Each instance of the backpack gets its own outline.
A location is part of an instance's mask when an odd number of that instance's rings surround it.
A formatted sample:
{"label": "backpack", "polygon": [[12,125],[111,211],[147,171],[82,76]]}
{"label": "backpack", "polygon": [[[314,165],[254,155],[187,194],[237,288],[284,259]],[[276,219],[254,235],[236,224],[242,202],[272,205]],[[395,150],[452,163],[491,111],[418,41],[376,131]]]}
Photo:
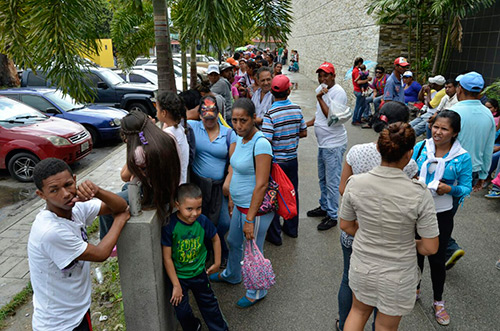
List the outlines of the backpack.
{"label": "backpack", "polygon": [[[297,205],[295,188],[290,180],[275,160],[273,155],[272,165],[271,165],[270,182],[275,182],[277,185],[277,193],[278,207],[276,212],[279,216],[283,217],[284,220],[288,220],[296,216],[297,216]],[[260,138],[266,138],[262,136],[258,137],[254,145],[253,156],[254,165],[254,169],[256,169],[255,164],[255,145]]]}

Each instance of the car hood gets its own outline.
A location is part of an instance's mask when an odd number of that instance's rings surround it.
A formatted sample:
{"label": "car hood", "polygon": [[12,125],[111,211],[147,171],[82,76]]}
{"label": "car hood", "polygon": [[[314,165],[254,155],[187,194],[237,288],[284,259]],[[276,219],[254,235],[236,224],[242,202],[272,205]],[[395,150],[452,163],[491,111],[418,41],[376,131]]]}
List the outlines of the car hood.
{"label": "car hood", "polygon": [[24,134],[28,134],[36,136],[47,135],[55,135],[65,137],[69,137],[74,135],[84,130],[84,127],[78,123],[73,122],[68,120],[51,117],[43,121],[39,121],[31,123],[27,125],[11,127],[9,130],[14,133]]}
{"label": "car hood", "polygon": [[156,85],[142,84],[127,83],[123,83],[115,86],[116,90],[121,91],[128,92],[133,93],[131,92],[142,93],[140,92],[151,94],[159,89]]}
{"label": "car hood", "polygon": [[115,118],[122,118],[128,114],[128,112],[124,110],[111,107],[102,106],[96,105],[90,105],[84,108],[76,110],[69,112],[72,114],[79,115],[83,115],[101,118],[105,120],[107,119],[111,120]]}

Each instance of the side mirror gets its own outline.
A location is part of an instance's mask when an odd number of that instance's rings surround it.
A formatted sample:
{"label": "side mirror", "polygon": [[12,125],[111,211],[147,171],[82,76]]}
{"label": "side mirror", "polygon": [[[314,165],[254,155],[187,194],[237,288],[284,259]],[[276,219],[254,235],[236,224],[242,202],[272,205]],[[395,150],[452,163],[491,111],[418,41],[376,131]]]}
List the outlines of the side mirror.
{"label": "side mirror", "polygon": [[103,89],[107,89],[108,87],[108,85],[104,82],[101,81],[97,83],[97,88]]}
{"label": "side mirror", "polygon": [[53,108],[49,108],[45,110],[45,113],[50,114],[59,114],[59,111],[57,109]]}

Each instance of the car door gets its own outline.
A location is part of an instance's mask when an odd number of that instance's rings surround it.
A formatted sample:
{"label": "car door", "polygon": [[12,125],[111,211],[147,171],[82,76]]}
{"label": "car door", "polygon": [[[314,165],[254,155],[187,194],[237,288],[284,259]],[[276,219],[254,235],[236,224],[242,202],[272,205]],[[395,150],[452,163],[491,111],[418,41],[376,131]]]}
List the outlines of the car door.
{"label": "car door", "polygon": [[[108,86],[104,79],[103,79],[93,72],[88,72],[90,73],[86,73],[87,77],[90,79],[92,88],[97,91],[97,95],[95,99],[95,103],[113,106],[116,104],[116,100],[115,90],[113,86]],[[106,83],[107,88],[98,87],[98,83]]]}
{"label": "car door", "polygon": [[63,118],[61,111],[57,107],[41,96],[37,95],[27,94],[21,94],[20,97],[20,101],[42,112],[47,115],[52,116]]}

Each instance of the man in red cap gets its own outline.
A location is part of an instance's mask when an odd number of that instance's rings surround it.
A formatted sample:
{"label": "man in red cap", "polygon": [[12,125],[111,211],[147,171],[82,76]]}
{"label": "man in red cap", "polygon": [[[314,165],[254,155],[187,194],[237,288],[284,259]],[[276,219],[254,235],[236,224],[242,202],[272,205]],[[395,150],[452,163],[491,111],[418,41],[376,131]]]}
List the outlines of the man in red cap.
{"label": "man in red cap", "polygon": [[410,63],[403,57],[397,57],[394,62],[394,70],[388,79],[386,85],[384,93],[384,101],[398,101],[405,104],[405,100],[404,89],[402,83],[402,76],[405,71],[409,69]]}
{"label": "man in red cap", "polygon": [[320,206],[307,212],[307,217],[325,217],[317,227],[320,231],[329,229],[337,224],[339,193],[338,188],[339,188],[343,156],[347,146],[347,134],[343,124],[334,124],[330,126],[328,122],[329,105],[333,102],[345,107],[347,104],[347,97],[343,88],[339,85],[335,84],[335,69],[332,63],[325,62],[315,71],[318,75],[318,81],[320,84],[316,90],[317,98],[315,118],[307,122],[307,126],[314,126],[319,148],[318,155],[318,173],[321,195],[319,200]]}
{"label": "man in red cap", "polygon": [[[289,78],[285,75],[276,75],[271,82],[271,92],[275,100],[271,107],[263,117],[262,132],[267,139],[271,142],[275,158],[277,162],[293,184],[296,193],[297,205],[297,212],[299,207],[298,182],[298,168],[297,151],[299,139],[307,136],[307,128],[300,106],[292,103],[288,98],[290,91],[291,84]],[[278,246],[282,244],[281,229],[288,237],[297,238],[298,234],[298,216],[285,221],[281,228],[279,215],[275,212],[275,216],[267,232],[266,240]]]}

